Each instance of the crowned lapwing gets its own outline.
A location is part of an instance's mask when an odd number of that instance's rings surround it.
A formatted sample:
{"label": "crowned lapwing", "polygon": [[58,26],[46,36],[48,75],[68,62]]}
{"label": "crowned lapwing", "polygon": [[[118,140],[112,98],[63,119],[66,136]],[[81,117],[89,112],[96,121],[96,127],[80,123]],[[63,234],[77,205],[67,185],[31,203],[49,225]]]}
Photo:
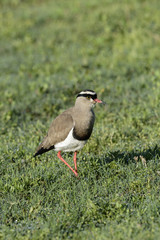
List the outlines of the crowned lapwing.
{"label": "crowned lapwing", "polygon": [[[90,90],[85,90],[80,92],[77,96],[74,106],[68,109],[61,114],[55,118],[50,127],[47,135],[42,142],[38,147],[34,156],[34,157],[38,155],[42,154],[53,149],[58,152],[57,157],[61,160],[71,169],[76,176],[78,176],[77,169],[77,164],[76,159],[77,151],[81,149],[85,145],[87,141],[90,137],[92,132],[95,119],[95,115],[93,110],[93,106],[97,103],[105,103],[98,99],[97,95],[94,91]],[[63,159],[61,155],[61,151],[68,152],[74,152],[73,162],[74,161],[75,170]]]}

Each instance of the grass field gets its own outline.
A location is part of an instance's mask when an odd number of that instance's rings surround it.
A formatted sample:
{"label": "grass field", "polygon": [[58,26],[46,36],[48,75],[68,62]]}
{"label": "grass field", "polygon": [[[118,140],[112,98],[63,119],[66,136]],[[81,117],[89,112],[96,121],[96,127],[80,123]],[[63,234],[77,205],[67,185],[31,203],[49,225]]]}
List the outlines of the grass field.
{"label": "grass field", "polygon": [[[30,0],[26,1],[16,0],[0,0],[0,131],[1,135],[0,148],[0,225],[0,239],[10,240],[14,239],[33,240],[51,239],[124,240],[135,239],[158,240],[160,235],[160,102],[160,25],[159,18],[160,0],[119,0],[72,0],[68,1],[62,0]],[[94,90],[98,93],[98,97],[106,102],[107,106],[95,106],[96,120],[92,136],[85,147],[78,153],[78,168],[80,179],[75,178],[73,173],[58,159],[54,151],[49,152],[35,159],[32,157],[38,144],[46,133],[51,122],[58,114],[74,104],[76,93],[87,88]],[[63,154],[64,158],[73,166],[72,154]]]}

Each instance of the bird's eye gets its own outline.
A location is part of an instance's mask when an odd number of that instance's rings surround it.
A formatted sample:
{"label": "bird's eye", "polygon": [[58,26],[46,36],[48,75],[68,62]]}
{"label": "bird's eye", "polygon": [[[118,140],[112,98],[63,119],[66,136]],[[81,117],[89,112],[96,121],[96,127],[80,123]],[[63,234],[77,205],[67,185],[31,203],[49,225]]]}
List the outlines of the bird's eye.
{"label": "bird's eye", "polygon": [[85,98],[89,99],[92,97],[88,96]]}

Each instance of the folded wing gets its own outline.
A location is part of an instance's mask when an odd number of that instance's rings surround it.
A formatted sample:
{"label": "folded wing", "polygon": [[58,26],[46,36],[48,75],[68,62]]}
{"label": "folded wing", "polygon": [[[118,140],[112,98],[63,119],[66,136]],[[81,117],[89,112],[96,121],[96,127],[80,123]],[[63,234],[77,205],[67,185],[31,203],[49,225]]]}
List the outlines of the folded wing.
{"label": "folded wing", "polygon": [[43,140],[42,142],[38,147],[34,156],[34,157],[38,155],[42,154],[53,149],[55,144],[65,140],[68,135],[70,131],[73,127],[74,126],[74,122],[72,117],[70,113],[64,112],[56,118],[55,119],[52,123],[50,127],[47,135]]}

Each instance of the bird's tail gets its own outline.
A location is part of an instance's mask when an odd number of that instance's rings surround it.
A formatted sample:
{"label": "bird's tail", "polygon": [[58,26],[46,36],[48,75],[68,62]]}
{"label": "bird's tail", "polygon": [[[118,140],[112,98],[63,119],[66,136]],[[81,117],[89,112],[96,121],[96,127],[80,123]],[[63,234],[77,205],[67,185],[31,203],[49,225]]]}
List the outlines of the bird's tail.
{"label": "bird's tail", "polygon": [[54,145],[52,146],[49,145],[50,146],[46,146],[49,144],[46,143],[46,138],[44,138],[44,139],[41,144],[40,144],[36,150],[36,152],[33,157],[35,157],[49,151],[49,150],[54,149]]}

